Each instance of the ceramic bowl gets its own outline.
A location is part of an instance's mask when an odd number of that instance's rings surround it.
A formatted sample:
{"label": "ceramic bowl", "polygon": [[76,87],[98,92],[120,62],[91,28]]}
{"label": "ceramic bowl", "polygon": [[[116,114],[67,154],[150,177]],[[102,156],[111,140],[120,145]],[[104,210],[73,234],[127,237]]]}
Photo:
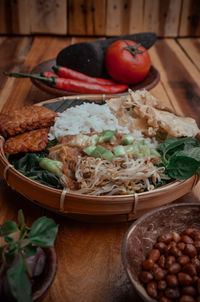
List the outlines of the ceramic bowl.
{"label": "ceramic bowl", "polygon": [[159,208],[150,212],[134,222],[130,227],[127,232],[125,236],[123,241],[122,256],[124,267],[128,275],[128,276],[136,291],[143,300],[148,302],[158,301],[149,297],[138,277],[141,270],[141,266],[146,257],[149,253],[156,241],[158,236],[164,233],[175,231],[180,233],[187,228],[195,228],[200,229],[200,203],[184,203],[180,204],[174,204]]}

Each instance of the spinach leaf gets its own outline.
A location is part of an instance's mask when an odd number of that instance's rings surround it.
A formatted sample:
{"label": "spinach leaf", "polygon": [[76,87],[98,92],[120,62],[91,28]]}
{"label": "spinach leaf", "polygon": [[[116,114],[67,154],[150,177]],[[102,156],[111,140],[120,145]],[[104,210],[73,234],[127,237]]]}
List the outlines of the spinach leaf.
{"label": "spinach leaf", "polygon": [[175,179],[185,179],[189,178],[196,173],[200,166],[200,142],[196,139],[192,137],[185,138],[169,138],[159,145],[158,149],[162,155],[162,160],[165,167],[169,176]]}
{"label": "spinach leaf", "polygon": [[48,142],[48,144],[45,150],[40,152],[32,153],[22,153],[15,155],[9,155],[8,158],[9,162],[20,172],[31,179],[40,183],[47,186],[58,189],[62,189],[63,187],[58,177],[54,174],[41,168],[39,165],[39,158],[42,157],[47,156],[49,152],[49,148],[57,143],[57,140],[53,140]]}
{"label": "spinach leaf", "polygon": [[169,162],[166,168],[169,176],[175,179],[187,179],[189,178],[196,173],[196,171],[200,165],[200,162],[191,157],[188,157],[180,154],[176,154],[170,158]]}
{"label": "spinach leaf", "polygon": [[196,147],[200,147],[200,142],[196,139],[192,137],[188,137],[186,138],[170,138],[166,139],[163,143],[159,144],[158,149],[162,154],[164,165],[167,161],[167,157],[173,154],[178,151],[183,150],[186,148]]}

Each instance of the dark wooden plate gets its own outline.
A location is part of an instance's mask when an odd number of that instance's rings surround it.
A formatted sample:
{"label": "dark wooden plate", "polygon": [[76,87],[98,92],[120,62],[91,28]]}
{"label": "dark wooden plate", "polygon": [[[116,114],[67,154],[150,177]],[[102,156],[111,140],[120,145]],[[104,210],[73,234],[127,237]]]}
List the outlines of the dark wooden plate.
{"label": "dark wooden plate", "polygon": [[[148,76],[141,82],[137,84],[128,86],[133,90],[144,89],[149,90],[156,86],[160,79],[160,75],[157,69],[153,66],[151,66]],[[49,86],[45,83],[37,80],[36,79],[32,79],[33,84],[39,88],[55,96],[63,96],[76,95],[80,93],[75,93],[68,91],[60,90]],[[32,73],[36,73],[37,74],[46,71],[51,71],[52,73],[52,66],[56,64],[56,59],[54,58],[55,59],[48,60],[41,63],[35,67],[32,71]],[[110,96],[117,96],[125,94],[126,92],[125,93],[117,94],[108,95]]]}

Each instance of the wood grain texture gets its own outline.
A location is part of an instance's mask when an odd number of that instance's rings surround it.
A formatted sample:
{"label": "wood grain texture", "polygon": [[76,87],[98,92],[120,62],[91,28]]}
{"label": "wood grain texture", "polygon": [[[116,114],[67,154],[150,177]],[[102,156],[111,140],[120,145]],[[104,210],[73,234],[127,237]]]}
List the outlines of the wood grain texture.
{"label": "wood grain texture", "polygon": [[[23,72],[30,73],[33,68],[41,62],[48,59],[55,57],[60,50],[65,47],[70,43],[70,39],[68,38],[45,37],[36,37],[33,42],[32,46],[26,58],[25,63],[21,71]],[[30,79],[15,79],[15,84],[12,91],[10,89],[4,90],[7,94],[7,102],[5,106],[3,106],[2,111],[7,112],[14,108],[18,108],[26,104],[27,105],[44,100],[45,99],[52,98],[52,96],[44,92],[38,93],[40,90],[33,85]]]}
{"label": "wood grain texture", "polygon": [[31,33],[60,34],[66,35],[67,31],[67,0],[35,0],[29,2],[30,8],[31,31]]}
{"label": "wood grain texture", "polygon": [[106,13],[106,35],[109,36],[118,36],[124,34],[128,34],[129,24],[129,18],[130,2],[132,1],[122,0],[109,0],[108,2],[107,0]]}
{"label": "wood grain texture", "polygon": [[188,55],[190,59],[196,67],[200,70],[200,56],[199,52],[200,46],[200,38],[182,38],[178,39],[178,42],[184,50],[187,55]]}
{"label": "wood grain texture", "polygon": [[182,10],[181,15],[179,31],[179,36],[199,36],[200,34],[200,1],[198,0],[183,0]]}
{"label": "wood grain texture", "polygon": [[152,31],[156,32],[158,36],[165,37],[165,36],[172,37],[177,36],[178,32],[179,19],[181,8],[181,0],[165,0],[167,1],[157,0],[152,1],[150,0],[145,0],[144,11],[144,21],[143,30],[146,31]]}
{"label": "wood grain texture", "polygon": [[88,36],[86,35],[100,36],[105,34],[105,0],[88,0],[90,1],[82,0],[69,0],[69,4],[68,27],[68,33],[71,35],[83,35]]}
{"label": "wood grain texture", "polygon": [[0,33],[7,34],[29,34],[31,33],[30,28],[30,2],[27,0],[17,0],[19,1],[11,0],[1,0],[0,3]]}
{"label": "wood grain texture", "polygon": [[32,40],[32,38],[25,37],[23,38],[16,37],[8,38],[10,37],[6,37],[4,38],[0,38],[0,57],[3,58],[0,62],[0,75],[1,73],[0,82],[0,112],[7,100],[16,82],[16,78],[9,78],[3,75],[3,72],[7,71],[10,72],[19,72],[26,58],[28,52],[31,46]]}

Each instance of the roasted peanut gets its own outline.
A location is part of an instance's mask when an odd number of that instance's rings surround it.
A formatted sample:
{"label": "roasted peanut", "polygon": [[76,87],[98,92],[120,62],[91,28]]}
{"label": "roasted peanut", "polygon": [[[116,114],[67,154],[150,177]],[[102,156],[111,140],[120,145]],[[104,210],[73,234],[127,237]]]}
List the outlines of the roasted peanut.
{"label": "roasted peanut", "polygon": [[193,280],[191,276],[185,273],[179,272],[178,275],[178,279],[181,285],[188,286],[186,285],[191,285],[193,282]]}
{"label": "roasted peanut", "polygon": [[175,299],[180,297],[180,292],[179,288],[167,288],[165,291],[165,295],[169,298],[171,299]]}
{"label": "roasted peanut", "polygon": [[171,275],[167,275],[166,278],[168,286],[168,287],[173,288],[174,288],[178,286],[178,280],[175,274],[169,274]]}
{"label": "roasted peanut", "polygon": [[200,273],[200,260],[197,258],[192,258],[191,261],[192,265],[193,263],[196,269],[197,273]]}
{"label": "roasted peanut", "polygon": [[153,280],[153,275],[149,272],[147,271],[143,271],[139,274],[141,275],[139,276],[141,281],[144,283],[147,283]]}
{"label": "roasted peanut", "polygon": [[160,253],[163,254],[167,251],[167,245],[163,242],[158,242],[157,244],[156,242],[155,248],[158,249],[159,249]]}
{"label": "roasted peanut", "polygon": [[187,295],[183,295],[180,299],[179,302],[195,302],[195,299],[191,296]]}
{"label": "roasted peanut", "polygon": [[166,259],[164,255],[161,255],[158,261],[158,265],[162,268],[165,268],[165,265]]}
{"label": "roasted peanut", "polygon": [[159,301],[162,302],[172,302],[172,300],[164,296],[162,297],[161,297]]}
{"label": "roasted peanut", "polygon": [[196,296],[197,292],[197,291],[194,286],[187,286],[182,288],[182,293],[186,295],[192,296]]}
{"label": "roasted peanut", "polygon": [[168,270],[170,274],[174,274],[178,273],[181,269],[181,265],[179,263],[175,262],[176,263],[172,263],[168,268]]}
{"label": "roasted peanut", "polygon": [[198,254],[200,251],[200,241],[194,241],[194,246],[196,247]]}
{"label": "roasted peanut", "polygon": [[177,248],[181,251],[183,251],[185,247],[185,243],[183,242],[178,242],[177,244]]}
{"label": "roasted peanut", "polygon": [[195,257],[197,254],[197,250],[193,244],[186,244],[184,249],[184,253],[185,253],[191,258]]}
{"label": "roasted peanut", "polygon": [[173,256],[167,256],[166,261],[166,265],[165,263],[167,269],[169,266],[172,266],[170,265],[176,262],[176,258]]}
{"label": "roasted peanut", "polygon": [[147,286],[147,291],[150,296],[154,298],[156,298],[158,294],[157,289],[157,283],[154,281],[152,281],[148,283]]}
{"label": "roasted peanut", "polygon": [[194,240],[195,241],[200,241],[200,231],[194,231],[192,235],[192,237]]}
{"label": "roasted peanut", "polygon": [[188,263],[183,267],[182,271],[185,273],[190,274],[188,275],[193,276],[197,274],[196,268],[195,268],[194,264],[190,263]]}
{"label": "roasted peanut", "polygon": [[157,268],[154,268],[152,273],[153,273],[154,278],[159,281],[160,280],[164,279],[165,276],[167,272],[161,268],[159,267],[155,267]]}
{"label": "roasted peanut", "polygon": [[154,265],[154,261],[152,259],[148,259],[142,262],[144,263],[142,265],[145,270],[151,270],[152,269]]}
{"label": "roasted peanut", "polygon": [[196,229],[190,228],[188,228],[184,230],[182,234],[189,235],[189,236],[192,235],[195,230]]}
{"label": "roasted peanut", "polygon": [[159,259],[160,255],[160,253],[159,249],[155,249],[151,250],[151,251],[148,258],[154,261],[155,262]]}
{"label": "roasted peanut", "polygon": [[183,255],[177,258],[179,259],[177,259],[178,263],[179,263],[184,266],[186,264],[190,262],[190,260],[189,256],[185,255]]}
{"label": "roasted peanut", "polygon": [[169,254],[173,255],[177,257],[180,257],[182,254],[181,250],[176,247],[177,246],[172,246],[171,248],[170,246],[169,252],[168,250]]}
{"label": "roasted peanut", "polygon": [[181,241],[187,244],[188,243],[193,243],[194,242],[192,238],[190,236],[186,235],[182,235],[181,237]]}
{"label": "roasted peanut", "polygon": [[171,241],[168,245],[168,249],[169,251],[170,247],[172,247],[176,246],[177,243],[175,241]]}
{"label": "roasted peanut", "polygon": [[170,243],[168,242],[172,241],[173,237],[172,233],[168,233],[164,234],[158,237],[158,242]]}
{"label": "roasted peanut", "polygon": [[172,235],[172,237],[175,242],[179,242],[181,240],[181,236],[176,232],[173,232]]}
{"label": "roasted peanut", "polygon": [[162,291],[166,289],[167,288],[167,284],[166,280],[159,280],[158,283],[158,289]]}

